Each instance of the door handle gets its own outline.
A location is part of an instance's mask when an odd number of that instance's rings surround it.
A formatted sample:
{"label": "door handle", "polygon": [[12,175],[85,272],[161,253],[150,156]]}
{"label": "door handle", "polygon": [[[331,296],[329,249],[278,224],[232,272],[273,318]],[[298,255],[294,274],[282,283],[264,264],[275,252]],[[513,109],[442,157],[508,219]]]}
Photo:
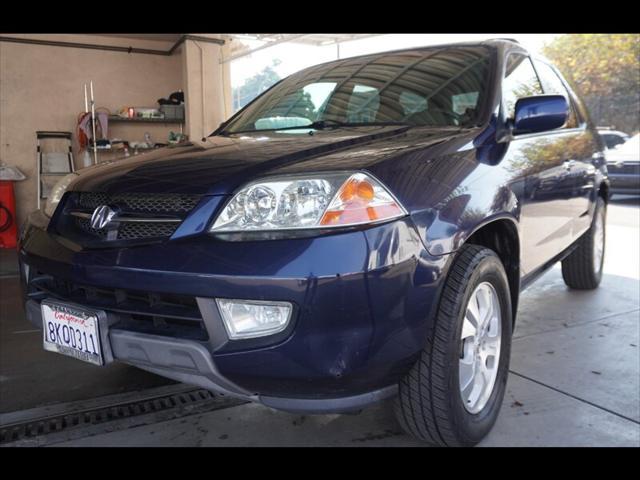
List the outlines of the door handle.
{"label": "door handle", "polygon": [[568,159],[570,160],[565,160],[563,163],[564,168],[568,171],[571,170],[574,165],[575,165],[576,161],[572,159]]}

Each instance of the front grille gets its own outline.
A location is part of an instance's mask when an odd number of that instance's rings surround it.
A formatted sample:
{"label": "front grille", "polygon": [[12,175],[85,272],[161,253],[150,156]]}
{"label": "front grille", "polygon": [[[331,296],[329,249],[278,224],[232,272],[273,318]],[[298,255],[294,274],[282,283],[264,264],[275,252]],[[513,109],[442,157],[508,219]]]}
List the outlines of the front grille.
{"label": "front grille", "polygon": [[153,223],[135,223],[123,224],[118,231],[118,239],[136,239],[143,238],[168,237],[172,235],[177,228],[177,224],[173,223],[165,223],[155,222]]}
{"label": "front grille", "polygon": [[[150,222],[148,223],[124,223],[117,229],[117,240],[131,240],[170,237],[180,225],[175,223]],[[107,235],[107,229],[95,229],[91,227],[89,219],[81,218],[77,218],[76,222],[79,229],[91,235],[106,239]]]}
{"label": "front grille", "polygon": [[120,206],[125,212],[148,213],[174,214],[187,213],[191,211],[197,204],[200,199],[200,195],[168,194],[144,194],[130,193],[110,194],[102,192],[79,192],[78,204],[80,208],[92,211],[99,206],[104,205],[110,205],[114,204]]}
{"label": "front grille", "polygon": [[95,229],[91,227],[89,219],[81,218],[77,218],[76,223],[79,229],[92,235],[102,237],[106,237],[107,233],[107,229]]}
{"label": "front grille", "polygon": [[[117,241],[143,243],[147,241],[160,241],[171,237],[184,219],[197,205],[201,198],[201,195],[122,193],[111,194],[104,192],[73,192],[67,199],[64,210],[65,214],[61,216],[56,226],[60,234],[88,247],[104,247],[107,242]],[[97,207],[107,205],[118,213],[106,228],[96,229],[91,226],[90,217]]]}
{"label": "front grille", "polygon": [[208,340],[208,335],[195,297],[183,295],[159,293],[152,293],[134,290],[83,285],[37,272],[33,272],[28,285],[28,296],[36,301],[52,297],[59,300],[78,304],[86,307],[118,314],[119,321],[112,327],[159,335],[204,341]]}

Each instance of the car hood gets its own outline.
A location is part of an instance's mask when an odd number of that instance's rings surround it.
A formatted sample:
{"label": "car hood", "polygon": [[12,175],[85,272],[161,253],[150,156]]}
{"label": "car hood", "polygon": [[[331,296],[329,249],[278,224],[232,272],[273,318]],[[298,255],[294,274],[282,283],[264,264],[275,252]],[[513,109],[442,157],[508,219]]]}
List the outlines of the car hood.
{"label": "car hood", "polygon": [[412,128],[405,126],[376,126],[371,127],[330,129],[317,131],[312,134],[305,131],[260,132],[227,136],[213,136],[198,142],[193,142],[165,148],[124,160],[118,160],[83,169],[69,189],[76,191],[104,191],[110,193],[134,192],[139,193],[177,193],[223,195],[231,193],[242,184],[259,176],[282,173],[296,173],[314,171],[365,169],[401,151],[438,145],[453,140],[464,143],[470,132],[454,128]]}

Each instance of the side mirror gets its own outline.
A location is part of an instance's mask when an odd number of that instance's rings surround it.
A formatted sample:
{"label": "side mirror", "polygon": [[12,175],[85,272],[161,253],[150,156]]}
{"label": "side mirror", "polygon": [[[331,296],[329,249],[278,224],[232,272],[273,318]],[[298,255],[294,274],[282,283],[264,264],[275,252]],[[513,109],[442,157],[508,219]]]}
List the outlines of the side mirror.
{"label": "side mirror", "polygon": [[566,123],[569,113],[569,106],[566,98],[561,95],[538,95],[518,99],[515,106],[515,113],[513,123],[513,134],[519,134],[540,132],[552,130],[561,127]]}

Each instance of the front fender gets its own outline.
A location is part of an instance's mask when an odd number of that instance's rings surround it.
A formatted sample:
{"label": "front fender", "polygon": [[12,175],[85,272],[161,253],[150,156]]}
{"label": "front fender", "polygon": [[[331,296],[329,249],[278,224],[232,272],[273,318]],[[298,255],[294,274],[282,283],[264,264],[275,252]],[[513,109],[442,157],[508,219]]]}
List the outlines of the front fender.
{"label": "front fender", "polygon": [[428,252],[432,255],[442,255],[454,252],[460,248],[475,232],[492,222],[505,219],[511,221],[519,232],[520,204],[517,194],[511,186],[502,186],[494,191],[480,188],[467,190],[460,194],[453,195],[439,207],[426,209],[412,214],[412,218]]}

